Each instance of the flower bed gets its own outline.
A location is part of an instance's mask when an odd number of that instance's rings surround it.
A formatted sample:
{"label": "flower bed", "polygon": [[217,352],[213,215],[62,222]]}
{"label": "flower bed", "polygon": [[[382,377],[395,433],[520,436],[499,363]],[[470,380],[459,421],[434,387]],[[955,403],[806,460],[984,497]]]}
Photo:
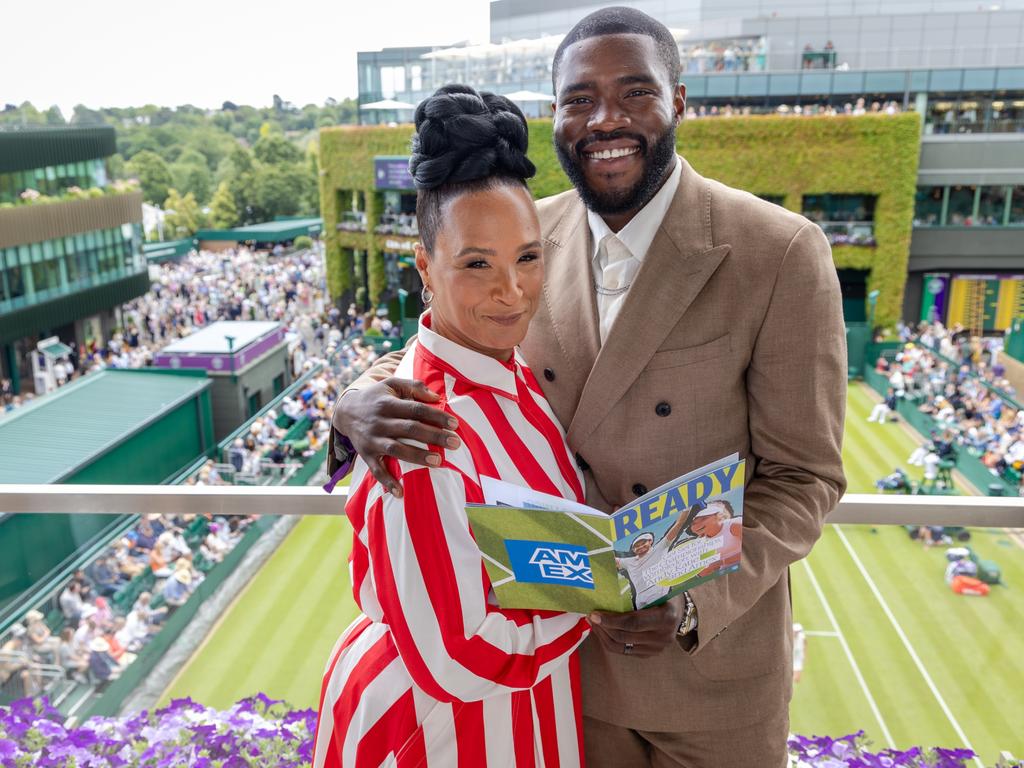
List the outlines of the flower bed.
{"label": "flower bed", "polygon": [[[293,768],[310,765],[317,714],[312,710],[293,711],[285,704],[261,694],[241,701],[225,711],[212,710],[188,699],[175,700],[168,707],[127,717],[95,717],[76,727],[67,727],[62,716],[44,699],[23,699],[0,709],[0,768],[77,768],[194,766],[198,768]],[[842,738],[795,736],[789,741],[792,768],[964,768],[975,755],[970,750],[938,748],[872,751],[862,731]],[[1022,763],[997,768],[1021,768]]]}
{"label": "flower bed", "polygon": [[0,709],[0,767],[5,768],[77,768],[193,766],[197,768],[297,768],[310,765],[317,713],[311,710],[292,711],[288,706],[262,695],[240,701],[226,711],[212,710],[188,699],[176,700],[165,708],[128,717],[92,718],[78,727],[66,727],[62,716],[43,699],[23,699]]}

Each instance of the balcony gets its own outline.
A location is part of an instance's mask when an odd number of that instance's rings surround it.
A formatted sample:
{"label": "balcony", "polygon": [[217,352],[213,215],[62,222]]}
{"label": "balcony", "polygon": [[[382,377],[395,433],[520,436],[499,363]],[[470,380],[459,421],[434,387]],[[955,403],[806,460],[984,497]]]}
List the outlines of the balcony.
{"label": "balcony", "polygon": [[823,231],[832,245],[876,246],[873,221],[815,221]]}
{"label": "balcony", "polygon": [[22,205],[0,210],[0,248],[44,241],[95,230],[110,229],[142,221],[142,192],[132,192],[107,194],[96,198],[70,199],[50,204]]}
{"label": "balcony", "polygon": [[408,214],[384,214],[381,218],[380,222],[375,228],[374,233],[388,235],[386,234],[416,237],[419,234],[418,225],[415,214],[410,213]]}
{"label": "balcony", "polygon": [[367,232],[367,222],[366,213],[361,211],[343,211],[341,220],[336,227],[337,231],[354,232]]}
{"label": "balcony", "polygon": [[[1019,677],[1019,668],[1011,665],[1001,625],[1013,621],[1013,588],[1024,576],[1024,558],[1016,551],[999,552],[1005,584],[986,599],[954,596],[941,581],[946,558],[940,549],[924,549],[898,526],[971,526],[974,546],[987,557],[1006,529],[1024,528],[1024,508],[1017,499],[862,495],[844,497],[812,556],[791,568],[796,616],[806,629],[809,647],[805,678],[794,687],[793,728],[796,733],[830,733],[837,736],[865,728],[877,748],[915,744],[975,747],[989,766],[1002,754],[1022,753],[1021,734],[1011,723],[1015,698],[1000,700],[1000,686]],[[0,486],[0,514],[83,513],[173,515],[202,510],[216,521],[249,520],[219,564],[195,560],[204,577],[180,606],[171,604],[161,626],[112,680],[79,680],[46,663],[33,667],[34,681],[76,726],[89,715],[132,712],[188,695],[212,707],[226,709],[237,699],[267,690],[273,698],[299,678],[316,682],[329,649],[303,628],[306,616],[340,631],[354,611],[343,575],[348,527],[340,513],[346,490],[328,496],[316,487],[19,486]],[[292,688],[293,704],[315,707],[317,692]],[[967,656],[963,638],[972,637],[989,651],[983,656]],[[52,606],[61,588],[55,583],[49,596],[37,596],[40,607]],[[0,636],[7,640],[14,616],[0,615]],[[201,521],[183,534],[189,541],[202,541]],[[259,636],[272,655],[238,640]],[[121,606],[136,600],[138,593],[112,597]],[[8,681],[3,693],[16,696],[18,683]],[[913,576],[936,571],[921,583]],[[952,659],[960,673],[946,669]]]}

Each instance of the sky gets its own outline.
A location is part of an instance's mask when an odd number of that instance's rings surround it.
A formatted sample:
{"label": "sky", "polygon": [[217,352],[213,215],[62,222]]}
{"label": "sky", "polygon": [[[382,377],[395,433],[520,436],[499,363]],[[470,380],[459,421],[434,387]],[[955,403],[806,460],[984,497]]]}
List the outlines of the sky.
{"label": "sky", "polygon": [[158,3],[147,0],[42,0],[38,2],[0,0],[0,25],[3,29],[4,66],[0,70],[0,104],[29,101],[42,110],[56,103],[68,118],[74,105],[81,103],[91,108],[137,106],[151,103],[167,107],[187,103],[202,107],[219,107],[225,100],[256,106],[271,105],[273,93],[298,105],[357,96],[356,52],[408,45],[446,45],[465,40],[480,42],[488,40],[488,0],[249,0],[176,0]]}

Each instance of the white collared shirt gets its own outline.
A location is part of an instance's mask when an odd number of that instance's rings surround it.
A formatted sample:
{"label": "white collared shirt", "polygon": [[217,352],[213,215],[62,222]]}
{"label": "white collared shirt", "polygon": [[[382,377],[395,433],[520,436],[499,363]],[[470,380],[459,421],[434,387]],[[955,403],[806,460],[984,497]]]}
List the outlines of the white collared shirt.
{"label": "white collared shirt", "polygon": [[[628,294],[628,288],[635,278],[678,189],[683,167],[677,155],[674,167],[669,177],[652,199],[617,233],[613,233],[598,213],[588,210],[587,215],[592,241],[592,274],[597,284],[613,290],[626,287],[624,292],[611,296],[597,293],[597,305],[599,318],[600,338],[603,344]],[[633,257],[620,264],[609,264],[605,251],[599,247],[601,242],[607,235],[615,235]],[[605,272],[610,266],[609,279],[605,280]]]}

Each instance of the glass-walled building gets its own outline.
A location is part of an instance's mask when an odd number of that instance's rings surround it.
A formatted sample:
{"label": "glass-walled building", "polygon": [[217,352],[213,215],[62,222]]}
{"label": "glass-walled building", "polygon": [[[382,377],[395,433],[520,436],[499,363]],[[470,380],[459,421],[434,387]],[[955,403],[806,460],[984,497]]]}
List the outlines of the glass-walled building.
{"label": "glass-walled building", "polygon": [[[113,127],[0,129],[0,378],[9,379],[14,392],[46,390],[45,380],[39,378],[40,361],[55,349],[72,357],[90,343],[102,344],[119,322],[117,312],[121,304],[143,294],[149,287],[147,266],[142,251],[142,202],[140,192],[109,186],[105,159],[117,152]],[[40,343],[57,337],[59,345]]]}

